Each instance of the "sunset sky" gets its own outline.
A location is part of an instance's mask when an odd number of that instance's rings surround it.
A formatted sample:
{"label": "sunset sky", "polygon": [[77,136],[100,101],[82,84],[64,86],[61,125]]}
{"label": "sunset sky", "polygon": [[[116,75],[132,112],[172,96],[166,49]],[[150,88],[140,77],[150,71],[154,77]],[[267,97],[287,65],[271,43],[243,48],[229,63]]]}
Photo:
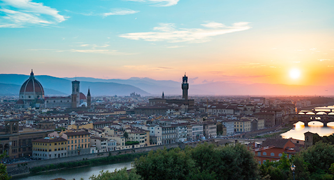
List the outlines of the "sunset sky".
{"label": "sunset sky", "polygon": [[[79,1],[59,0],[0,0],[0,73],[17,74],[29,74],[32,68],[37,76],[42,74],[60,77],[72,77],[79,76],[111,79],[115,78],[146,77],[161,80],[171,80],[180,81],[180,77],[186,72],[193,83],[200,83],[218,81],[253,83],[318,85],[333,84],[334,70],[334,0],[312,0],[281,0],[277,1],[259,0],[90,0]],[[300,73],[299,77],[294,78],[290,76],[292,68]]]}

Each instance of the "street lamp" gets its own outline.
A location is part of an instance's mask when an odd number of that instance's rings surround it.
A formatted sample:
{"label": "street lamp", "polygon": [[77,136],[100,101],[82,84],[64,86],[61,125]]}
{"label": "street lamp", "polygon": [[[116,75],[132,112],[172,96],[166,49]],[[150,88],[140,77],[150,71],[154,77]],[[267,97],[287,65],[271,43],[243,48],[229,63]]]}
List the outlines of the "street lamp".
{"label": "street lamp", "polygon": [[295,169],[296,167],[293,163],[291,166],[291,169],[293,173],[293,179],[295,180]]}

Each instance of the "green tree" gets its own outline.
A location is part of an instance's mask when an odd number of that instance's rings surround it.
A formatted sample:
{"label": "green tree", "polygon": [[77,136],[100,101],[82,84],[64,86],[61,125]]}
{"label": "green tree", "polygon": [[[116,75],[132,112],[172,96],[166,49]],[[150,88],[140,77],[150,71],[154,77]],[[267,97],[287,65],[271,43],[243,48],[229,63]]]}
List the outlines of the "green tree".
{"label": "green tree", "polygon": [[327,173],[332,163],[334,163],[334,146],[330,144],[326,144],[322,142],[319,142],[314,145],[301,152],[301,156],[305,162],[306,163],[308,164],[308,169],[312,175],[313,172],[314,173]]}
{"label": "green tree", "polygon": [[[0,165],[0,180],[8,180],[12,178],[8,175],[7,170],[6,164],[5,166],[2,162]],[[4,153],[0,155],[0,160],[1,160],[7,156],[6,151]]]}
{"label": "green tree", "polygon": [[187,151],[182,151],[178,148],[167,151],[166,147],[165,149],[161,150],[157,150],[156,152],[151,151],[147,156],[143,156],[138,159],[136,159],[134,164],[137,172],[143,179],[148,180],[154,180],[177,179],[186,179],[195,174],[195,164],[190,155],[185,152]]}
{"label": "green tree", "polygon": [[135,169],[132,170],[128,173],[126,169],[127,168],[124,168],[118,171],[116,169],[114,172],[104,171],[100,171],[100,174],[96,176],[94,175],[89,178],[91,180],[140,180],[141,178],[137,173],[136,175]]}
{"label": "green tree", "polygon": [[296,179],[301,180],[310,180],[310,174],[308,170],[307,164],[305,163],[303,158],[298,154],[296,155],[295,156],[293,160],[293,164],[296,166],[295,171],[295,175]]}

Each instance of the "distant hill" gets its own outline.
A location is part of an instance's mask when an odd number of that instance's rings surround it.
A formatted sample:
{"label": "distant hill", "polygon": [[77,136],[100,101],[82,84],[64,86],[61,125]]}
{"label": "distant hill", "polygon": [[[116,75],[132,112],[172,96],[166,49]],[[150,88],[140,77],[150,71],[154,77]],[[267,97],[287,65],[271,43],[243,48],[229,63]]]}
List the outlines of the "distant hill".
{"label": "distant hill", "polygon": [[[108,82],[124,84],[131,85],[135,86],[151,94],[157,95],[159,94],[160,95],[163,91],[167,94],[174,95],[180,94],[181,92],[181,82],[178,82],[170,80],[156,80],[148,78],[142,78],[134,77],[127,79],[101,79],[86,77],[78,77],[74,78],[64,78],[70,80],[75,80],[93,82]],[[137,90],[136,93],[138,93]]]}
{"label": "distant hill", "polygon": [[[189,91],[189,95],[255,95],[334,95],[334,86],[305,86],[295,85],[273,84],[256,83],[252,84],[247,84],[228,82],[221,81],[219,82],[211,82],[200,84],[194,84],[190,83]],[[168,80],[156,80],[148,78],[140,78],[134,77],[127,79],[101,79],[85,77],[76,77],[76,79],[81,80],[93,82],[112,82],[133,85],[140,88],[149,93],[155,95],[159,95],[163,92],[165,92],[165,95],[181,95],[181,80],[179,82]],[[75,78],[73,78],[65,78],[71,80]]]}
{"label": "distant hill", "polygon": [[[148,78],[142,78],[134,77],[127,79],[102,79],[86,77],[66,78],[61,78],[43,75],[35,77],[42,83],[44,88],[50,89],[67,94],[68,96],[71,92],[71,81],[75,79],[81,81],[81,93],[82,91],[85,95],[89,86],[93,96],[108,95],[128,95],[133,92],[139,93],[144,96],[147,95],[160,95],[164,91],[166,96],[175,95],[181,95],[181,78],[180,82],[169,80],[156,80]],[[200,84],[194,84],[190,83],[189,94],[190,96],[195,95],[268,95],[334,95],[334,86],[302,86],[294,85],[272,84],[257,83],[253,84],[246,84],[220,81],[222,82],[211,82]],[[30,76],[25,75],[11,74],[0,74],[0,83],[20,85]],[[3,89],[0,89],[0,94],[2,94]],[[45,96],[49,96],[47,92]]]}
{"label": "distant hill", "polygon": [[[18,96],[21,86],[19,85],[12,84],[8,84],[0,83],[0,96]],[[52,89],[44,88],[45,94],[49,95],[50,96],[61,96],[66,95],[65,93],[58,91]]]}
{"label": "distant hill", "polygon": [[[146,91],[131,85],[117,83],[111,82],[93,82],[81,81],[80,86],[80,91],[86,94],[88,89],[90,87],[92,96],[113,95],[128,95],[133,92],[138,93],[142,95],[150,95]],[[46,89],[50,89],[54,90],[58,92],[62,92],[63,95],[67,95],[71,94],[71,80],[55,77],[44,75],[37,75],[36,78],[42,85]],[[29,77],[28,75],[12,74],[0,74],[0,83],[7,84],[18,85],[20,89],[20,87]],[[44,96],[50,96],[55,94],[50,94],[46,91]],[[0,88],[0,94],[5,94],[5,91]],[[17,91],[12,91],[18,95],[19,91],[18,89]]]}

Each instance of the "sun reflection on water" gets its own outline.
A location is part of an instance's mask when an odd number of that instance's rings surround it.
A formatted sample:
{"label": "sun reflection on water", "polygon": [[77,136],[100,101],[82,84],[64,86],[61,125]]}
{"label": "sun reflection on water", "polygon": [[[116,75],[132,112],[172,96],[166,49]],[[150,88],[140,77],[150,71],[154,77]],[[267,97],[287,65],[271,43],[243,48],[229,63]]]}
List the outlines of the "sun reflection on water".
{"label": "sun reflection on water", "polygon": [[308,123],[308,127],[305,127],[303,122],[298,122],[295,124],[294,125],[295,127],[289,131],[280,135],[284,138],[290,138],[290,137],[295,139],[304,140],[304,133],[307,132],[317,133],[321,136],[328,136],[334,133],[334,122],[328,123],[327,126],[329,127],[323,127],[323,124],[320,122],[316,121],[312,121]]}

